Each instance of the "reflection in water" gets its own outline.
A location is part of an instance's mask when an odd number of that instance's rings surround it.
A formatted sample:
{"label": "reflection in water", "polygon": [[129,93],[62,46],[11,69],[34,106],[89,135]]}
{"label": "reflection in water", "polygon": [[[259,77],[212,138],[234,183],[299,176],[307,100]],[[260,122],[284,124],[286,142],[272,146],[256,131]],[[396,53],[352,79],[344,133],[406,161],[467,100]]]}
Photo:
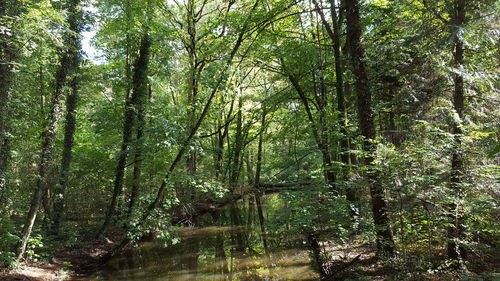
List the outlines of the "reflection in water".
{"label": "reflection in water", "polygon": [[[179,234],[183,241],[176,245],[165,248],[156,242],[148,242],[112,260],[99,272],[87,280],[191,280],[243,281],[260,280],[317,280],[320,276],[312,269],[308,250],[303,247],[302,239],[290,235],[283,231],[286,237],[267,232],[266,227],[271,221],[265,222],[266,198],[247,198],[231,205],[227,208],[203,217],[196,222],[200,227],[183,229]],[[211,225],[206,227],[202,225]]]}

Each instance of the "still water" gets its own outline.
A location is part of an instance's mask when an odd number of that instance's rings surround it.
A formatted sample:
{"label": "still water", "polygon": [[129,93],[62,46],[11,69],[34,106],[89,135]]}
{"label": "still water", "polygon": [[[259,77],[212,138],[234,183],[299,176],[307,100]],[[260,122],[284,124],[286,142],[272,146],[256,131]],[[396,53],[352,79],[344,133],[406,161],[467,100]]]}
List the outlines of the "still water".
{"label": "still water", "polygon": [[278,195],[267,195],[258,200],[254,197],[247,197],[213,214],[209,214],[196,219],[194,226],[183,229],[176,234],[180,240],[177,244],[164,247],[163,242],[157,241],[143,243],[137,247],[116,257],[87,280],[174,280],[178,281],[215,280],[247,281],[254,280],[318,280],[320,275],[312,268],[309,253],[302,238],[298,235],[294,235],[279,219],[280,206]]}

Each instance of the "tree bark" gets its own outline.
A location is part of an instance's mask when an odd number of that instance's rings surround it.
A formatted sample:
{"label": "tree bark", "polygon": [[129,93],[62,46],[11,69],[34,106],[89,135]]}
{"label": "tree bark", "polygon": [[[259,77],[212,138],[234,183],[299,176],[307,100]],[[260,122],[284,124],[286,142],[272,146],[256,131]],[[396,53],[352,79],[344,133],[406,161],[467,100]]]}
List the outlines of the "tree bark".
{"label": "tree bark", "polygon": [[[134,163],[132,185],[129,204],[128,208],[127,215],[130,218],[138,201],[140,184],[142,171],[143,153],[145,137],[144,132],[146,124],[145,116],[145,112],[147,104],[151,100],[152,92],[151,85],[148,85],[148,100],[143,99],[138,106],[137,113],[137,118],[136,139],[134,153]],[[148,81],[143,82],[148,84]]]}
{"label": "tree bark", "polygon": [[[330,0],[330,10],[332,21],[332,26],[328,23],[324,14],[317,0],[312,0],[320,16],[322,23],[326,30],[332,42],[332,46],[334,51],[335,67],[335,85],[337,97],[337,110],[339,114],[337,126],[338,124],[341,135],[340,140],[340,159],[344,165],[342,175],[344,181],[348,180],[348,173],[350,163],[349,146],[349,139],[346,127],[347,127],[347,113],[345,101],[343,75],[344,71],[343,62],[343,58],[341,55],[341,36],[340,32],[342,20],[335,7],[335,0]],[[346,199],[352,204],[351,211],[352,216],[357,216],[355,205],[357,204],[356,190],[349,188],[346,191]]]}
{"label": "tree bark", "polygon": [[243,134],[242,129],[243,131],[242,108],[242,103],[241,97],[238,104],[237,121],[236,128],[235,139],[232,150],[230,169],[230,175],[229,180],[230,188],[234,188],[238,182],[240,170],[242,165],[241,166],[241,161],[240,157],[243,147]]}
{"label": "tree bark", "polygon": [[217,138],[216,143],[217,141],[215,152],[215,176],[218,180],[223,173],[222,169],[224,161],[224,142],[228,135],[229,131],[229,127],[231,122],[231,118],[234,106],[235,99],[233,98],[231,101],[230,108],[226,118],[224,126],[219,129],[217,133]]}
{"label": "tree bark", "polygon": [[[9,144],[10,140],[9,133],[9,103],[11,95],[11,86],[13,79],[13,65],[12,63],[15,59],[15,54],[16,52],[12,41],[14,36],[10,35],[3,31],[0,35],[0,215],[5,211],[7,198],[6,194],[8,166],[10,158],[10,148]],[[18,14],[17,8],[19,4],[17,0],[12,1],[0,1],[0,19],[15,16]]]}
{"label": "tree bark", "polygon": [[76,127],[76,110],[78,98],[79,82],[79,67],[81,59],[81,42],[80,33],[83,27],[83,11],[80,5],[80,0],[73,0],[68,10],[68,12],[72,15],[69,19],[69,26],[70,30],[73,34],[70,38],[68,48],[70,49],[68,53],[69,61],[67,77],[69,78],[69,91],[66,98],[66,114],[64,138],[64,144],[61,163],[61,168],[59,178],[59,183],[54,188],[54,214],[52,224],[52,231],[56,236],[59,232],[60,223],[64,210],[64,196],[68,183],[69,173],[72,157],[72,150],[74,142],[74,135]]}
{"label": "tree bark", "polygon": [[328,144],[328,139],[325,139],[325,135],[321,126],[323,125],[317,123],[314,117],[306,95],[304,91],[299,83],[298,79],[294,75],[290,74],[288,76],[289,80],[294,88],[297,92],[301,101],[305,108],[308,119],[311,124],[312,133],[318,147],[322,155],[323,165],[323,169],[325,180],[327,184],[334,185],[336,178],[335,173],[332,168],[332,161]]}
{"label": "tree bark", "polygon": [[[66,83],[69,69],[71,65],[71,60],[72,54],[75,50],[70,47],[63,51],[60,61],[60,65],[56,77],[54,94],[48,124],[42,135],[43,139],[42,148],[36,185],[32,198],[29,211],[21,235],[21,240],[16,250],[17,256],[17,261],[21,260],[25,252],[26,247],[32,231],[43,196],[47,191],[48,174],[52,167],[53,163],[52,159],[55,140],[59,121],[62,115],[62,98],[64,94],[64,87]],[[76,36],[71,31],[67,31],[65,35],[66,46],[71,46],[72,37]],[[70,13],[68,17],[68,22],[75,22],[76,13]],[[67,2],[68,7],[78,4],[78,0]]]}
{"label": "tree bark", "polygon": [[[453,107],[456,114],[452,129],[454,137],[453,149],[451,163],[451,173],[450,186],[454,194],[452,195],[457,199],[463,197],[463,185],[465,170],[464,155],[462,145],[462,138],[463,132],[462,125],[462,121],[464,117],[464,79],[462,75],[454,72],[453,77],[454,84],[453,101]],[[465,258],[466,253],[464,248],[460,244],[460,240],[464,238],[463,215],[458,214],[458,207],[456,202],[449,205],[450,213],[450,217],[453,225],[448,228],[448,237],[449,241],[447,246],[448,258],[452,260],[458,261]],[[455,8],[453,18],[454,25],[457,30],[456,31],[453,54],[453,59],[454,67],[460,71],[464,63],[464,47],[463,40],[459,37],[458,33],[465,23],[466,19],[466,0],[456,0],[454,4]]]}
{"label": "tree bark", "polygon": [[[335,65],[335,76],[336,80],[335,83],[337,98],[337,109],[339,113],[338,125],[341,133],[340,146],[340,157],[343,164],[344,164],[342,176],[344,181],[348,181],[349,175],[350,156],[349,149],[349,136],[347,130],[347,123],[348,121],[346,105],[346,100],[344,92],[344,81],[343,77],[344,71],[344,59],[341,54],[341,31],[342,17],[337,12],[335,8],[335,1],[331,0],[331,13],[333,25],[333,37],[332,39],[334,51]],[[357,192],[352,187],[348,187],[346,191],[346,199],[354,206],[351,206],[351,213],[353,216],[357,216],[357,212],[354,205],[358,205]]]}
{"label": "tree bark", "polygon": [[258,188],[260,187],[260,183],[262,170],[263,154],[263,141],[266,124],[266,117],[267,113],[265,109],[266,108],[262,108],[261,125],[261,132],[259,136],[257,152],[257,159],[255,175],[254,180],[254,185],[257,189]]}
{"label": "tree bark", "polygon": [[133,129],[136,122],[136,111],[143,107],[148,95],[148,80],[147,76],[149,60],[150,48],[151,43],[149,36],[146,31],[141,40],[141,44],[138,57],[134,65],[132,83],[132,91],[130,99],[126,100],[126,104],[124,116],[123,135],[122,143],[115,174],[114,186],[113,193],[109,207],[106,214],[105,220],[97,234],[97,237],[101,235],[109,225],[114,214],[117,205],[118,199],[122,192],[125,173],[126,162],[128,156],[133,135]]}
{"label": "tree bark", "polygon": [[359,4],[357,0],[347,0],[346,4],[348,45],[349,44],[356,90],[357,94],[357,105],[358,109],[360,130],[364,138],[364,151],[369,154],[365,158],[365,164],[368,168],[367,177],[371,195],[371,201],[377,239],[377,245],[378,253],[384,255],[394,255],[394,244],[386,202],[384,196],[384,192],[380,177],[374,164],[374,155],[376,152],[376,146],[374,142],[376,137],[375,125],[371,97],[371,93],[369,84],[365,53],[364,49],[361,43],[362,31],[360,23],[360,19]]}
{"label": "tree bark", "polygon": [[307,234],[307,238],[309,245],[311,249],[311,255],[316,265],[321,277],[324,278],[328,275],[327,274],[323,265],[324,262],[321,253],[321,247],[318,240],[316,234],[313,232],[311,232]]}

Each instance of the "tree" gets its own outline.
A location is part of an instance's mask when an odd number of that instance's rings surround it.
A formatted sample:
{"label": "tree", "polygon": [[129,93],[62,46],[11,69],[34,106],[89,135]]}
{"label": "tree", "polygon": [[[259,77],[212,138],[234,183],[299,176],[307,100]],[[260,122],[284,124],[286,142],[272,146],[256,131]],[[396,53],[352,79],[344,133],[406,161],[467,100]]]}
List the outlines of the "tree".
{"label": "tree", "polygon": [[[311,279],[320,274],[326,279],[354,279],[363,275],[398,280],[413,276],[447,280],[455,271],[433,271],[437,267],[471,264],[475,270],[494,265],[495,243],[500,235],[496,196],[498,183],[498,79],[497,0],[384,1],[313,0],[309,1],[219,0],[140,1],[102,0],[95,1],[9,0],[0,3],[0,92],[3,96],[0,137],[9,147],[0,156],[9,163],[0,167],[9,186],[0,193],[0,267],[13,266],[20,257],[58,259],[60,250],[72,265],[80,266],[84,248],[109,243],[88,233],[99,229],[119,239],[101,262],[130,244],[140,247],[145,236],[196,253],[172,259],[171,248],[156,253],[181,274],[225,274],[234,279],[288,279],[287,259],[275,258],[309,248],[310,260],[318,265],[307,269]],[[377,248],[362,247],[385,258],[398,253],[398,259],[368,259],[363,254],[350,261],[331,260],[332,250],[352,253],[353,244],[373,237]],[[128,255],[127,265],[142,272],[152,270],[148,260]],[[182,227],[195,225],[203,237],[186,237]],[[367,275],[357,263],[373,265]],[[379,270],[389,262],[397,271]],[[18,223],[27,212],[27,224]],[[26,247],[25,255],[14,252]],[[268,263],[278,260],[277,268]]]}
{"label": "tree", "polygon": [[64,210],[64,196],[68,185],[70,169],[72,157],[72,151],[74,144],[74,136],[76,128],[76,112],[80,79],[81,47],[81,41],[80,34],[83,28],[83,10],[81,6],[81,0],[73,0],[67,10],[72,16],[68,18],[69,30],[73,33],[66,43],[71,50],[68,51],[68,60],[66,72],[66,78],[68,90],[66,97],[66,112],[64,138],[64,145],[62,155],[59,182],[54,188],[54,211],[52,224],[53,233],[57,235],[59,233],[60,223]]}
{"label": "tree", "polygon": [[[462,121],[464,118],[464,78],[459,72],[453,75],[454,88],[453,97],[453,108],[457,115],[454,119],[452,132],[454,135],[454,140],[451,164],[451,177],[450,182],[451,188],[454,192],[456,197],[459,198],[462,196],[462,187],[465,170],[464,163],[464,156],[462,150],[462,137],[463,133],[462,126]],[[453,57],[453,66],[458,70],[462,69],[464,62],[464,44],[460,36],[461,29],[463,29],[466,22],[466,1],[462,0],[457,0],[453,3],[454,9],[451,23],[456,29],[454,38]],[[448,248],[448,257],[453,260],[460,260],[465,254],[464,248],[460,246],[458,240],[463,238],[463,218],[455,215],[457,212],[457,207],[456,203],[452,203],[450,207],[450,211],[453,224],[448,231],[450,241],[447,246]]]}
{"label": "tree", "polygon": [[[325,15],[322,10],[323,9],[317,1],[313,0],[316,9],[320,17],[327,34],[331,40],[334,53],[335,75],[335,86],[337,102],[337,111],[339,115],[337,124],[341,135],[340,138],[340,146],[339,150],[340,158],[343,164],[343,179],[345,182],[348,178],[348,166],[350,165],[349,144],[349,138],[347,130],[347,124],[348,120],[346,104],[344,79],[344,59],[341,53],[341,28],[343,20],[343,9],[339,7],[337,12],[337,6],[340,4],[333,0],[330,1],[330,10],[332,22],[332,27],[328,22]],[[356,203],[356,191],[349,187],[346,191],[346,199],[353,204]],[[352,206],[354,215],[355,215],[354,206]]]}
{"label": "tree", "polygon": [[[127,158],[129,153],[133,135],[133,128],[137,121],[137,112],[143,114],[145,104],[148,97],[148,79],[147,77],[151,42],[147,30],[141,40],[141,45],[138,57],[134,65],[132,83],[132,90],[130,98],[126,100],[123,124],[123,138],[116,168],[113,193],[109,207],[103,224],[98,232],[97,236],[101,235],[109,225],[116,209],[117,203],[123,189],[123,183],[125,175],[125,170]],[[140,169],[136,166],[135,173],[135,182],[139,180]],[[137,189],[131,200],[136,201]],[[138,133],[142,130],[139,126]],[[137,141],[142,141],[139,137]],[[131,208],[134,206],[131,202]],[[139,116],[143,119],[144,116]],[[142,123],[143,120],[138,121]]]}
{"label": "tree", "polygon": [[355,79],[355,86],[357,94],[357,105],[358,109],[360,130],[364,140],[363,147],[367,155],[364,160],[367,167],[367,178],[370,190],[373,216],[377,238],[377,248],[380,254],[387,255],[393,255],[395,250],[387,206],[384,196],[384,191],[376,168],[374,164],[374,155],[376,152],[376,132],[372,106],[371,93],[369,82],[364,48],[361,43],[362,30],[360,23],[360,6],[358,0],[346,0],[347,34],[348,45],[350,49],[350,55],[352,63],[352,69]]}
{"label": "tree", "polygon": [[19,5],[18,1],[2,1],[0,4],[0,26],[5,29],[0,32],[0,207],[0,214],[2,214],[6,205],[6,196],[8,165],[10,156],[9,135],[9,103],[11,96],[11,86],[13,78],[13,68],[17,51],[14,42],[14,35],[12,30],[10,30],[11,25],[15,23],[17,14],[19,13]]}
{"label": "tree", "polygon": [[48,124],[42,135],[43,139],[37,180],[26,221],[22,230],[21,240],[17,249],[17,260],[22,259],[35,222],[42,199],[48,188],[48,172],[52,169],[53,161],[53,152],[56,135],[59,124],[58,124],[63,112],[62,101],[68,77],[68,69],[75,69],[76,65],[72,58],[79,57],[78,52],[79,32],[81,28],[81,13],[79,9],[80,0],[69,0],[66,4],[69,12],[67,21],[70,26],[63,36],[67,47],[61,51],[60,64],[56,77],[51,109],[48,119]]}

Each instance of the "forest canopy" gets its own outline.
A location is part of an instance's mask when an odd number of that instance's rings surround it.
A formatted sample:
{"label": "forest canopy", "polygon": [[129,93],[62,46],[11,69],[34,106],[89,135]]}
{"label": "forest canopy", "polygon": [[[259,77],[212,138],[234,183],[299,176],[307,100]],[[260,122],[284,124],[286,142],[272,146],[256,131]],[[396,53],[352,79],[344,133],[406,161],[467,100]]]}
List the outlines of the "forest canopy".
{"label": "forest canopy", "polygon": [[[297,280],[281,272],[276,252],[286,249],[304,250],[309,280],[496,280],[499,276],[500,207],[500,79],[500,2],[490,0],[33,0],[0,0],[0,268],[6,268],[0,277],[11,278],[14,271],[41,263],[56,264],[71,273],[90,267],[97,273],[99,264],[109,263],[148,241],[160,241],[170,254],[184,245],[197,254],[175,266],[196,272],[189,280],[200,280],[204,271],[239,280]],[[184,234],[187,229],[204,230],[218,228],[203,238]],[[380,272],[369,274],[366,265],[373,264]],[[253,259],[258,266],[246,265],[246,259]],[[217,262],[217,267],[206,269],[206,265]],[[100,277],[94,280],[126,280]]]}

